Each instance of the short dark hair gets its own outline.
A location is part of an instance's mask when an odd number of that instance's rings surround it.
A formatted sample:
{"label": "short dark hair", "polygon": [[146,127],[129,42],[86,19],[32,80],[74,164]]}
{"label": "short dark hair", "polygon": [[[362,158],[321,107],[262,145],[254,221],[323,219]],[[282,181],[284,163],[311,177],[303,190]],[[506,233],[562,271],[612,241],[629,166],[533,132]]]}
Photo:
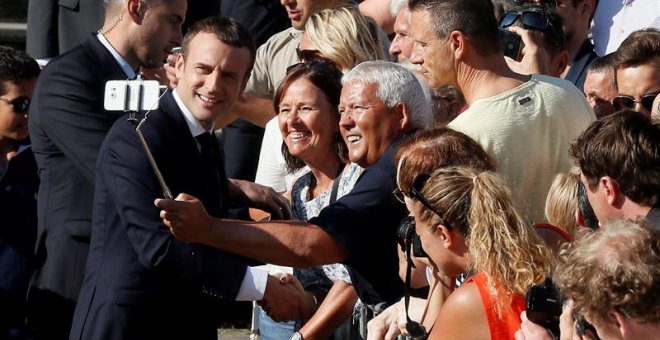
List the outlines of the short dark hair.
{"label": "short dark hair", "polygon": [[576,162],[587,181],[590,190],[594,191],[601,177],[608,176],[616,180],[622,193],[635,203],[646,206],[657,206],[660,202],[660,137],[660,120],[632,110],[625,110],[595,121],[585,130],[570,147],[569,152]]}
{"label": "short dark hair", "polygon": [[579,181],[577,191],[577,198],[578,208],[581,214],[584,221],[584,225],[588,228],[594,230],[599,229],[599,221],[588,199],[587,193],[583,183]]}
{"label": "short dark hair", "polygon": [[617,87],[616,84],[614,70],[614,53],[609,53],[609,54],[593,59],[589,64],[586,69],[586,74],[591,73],[609,73],[612,78],[612,85],[615,89]]}
{"label": "short dark hair", "polygon": [[[324,95],[329,102],[334,114],[339,118],[339,114],[338,107],[342,88],[341,81],[342,74],[336,66],[330,62],[314,62],[310,63],[301,63],[290,67],[290,70],[280,84],[273,98],[273,104],[275,112],[279,112],[279,105],[286,91],[293,82],[299,79],[306,79],[319,89]],[[289,150],[285,143],[282,143],[282,153],[284,157],[287,169],[287,172],[291,173],[303,168],[306,164],[300,159],[290,154]],[[344,162],[348,160],[348,149],[338,132],[335,137],[336,138],[335,147],[339,159]]]}
{"label": "short dark hair", "polygon": [[632,67],[647,63],[660,58],[660,31],[654,28],[646,28],[632,33],[624,40],[614,54],[614,65],[616,69],[627,67]]}
{"label": "short dark hair", "polygon": [[409,0],[409,7],[411,11],[422,10],[427,11],[433,24],[432,29],[438,38],[443,38],[453,31],[460,31],[470,39],[474,41],[473,45],[479,49],[483,53],[495,53],[501,51],[498,36],[498,26],[495,17],[493,5],[490,0]]}
{"label": "short dark hair", "polygon": [[40,72],[40,68],[37,62],[23,51],[6,46],[0,46],[0,95],[4,94],[6,90],[3,82],[7,82],[16,83],[20,81],[29,80],[37,78]]}
{"label": "short dark hair", "polygon": [[247,71],[245,77],[249,77],[253,67],[256,56],[256,46],[248,30],[234,19],[229,17],[221,16],[212,16],[195,22],[189,29],[183,39],[181,52],[185,60],[190,42],[198,33],[210,33],[215,35],[223,43],[233,47],[242,48],[244,47],[248,49],[250,54],[250,63]]}

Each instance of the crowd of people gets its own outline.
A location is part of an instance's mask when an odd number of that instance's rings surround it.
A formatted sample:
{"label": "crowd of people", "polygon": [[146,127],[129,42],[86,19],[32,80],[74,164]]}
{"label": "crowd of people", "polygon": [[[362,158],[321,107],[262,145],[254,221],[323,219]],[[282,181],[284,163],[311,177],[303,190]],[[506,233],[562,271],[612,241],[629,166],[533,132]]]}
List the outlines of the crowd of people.
{"label": "crowd of people", "polygon": [[[218,339],[217,329],[231,301],[254,302],[252,338],[271,339],[552,339],[660,339],[660,188],[660,9],[650,0],[632,1],[615,12],[611,3],[594,0],[325,0],[229,1],[201,6],[185,0],[108,0],[92,5],[60,8],[60,18],[84,14],[87,20],[67,28],[59,37],[40,32],[36,17],[46,11],[30,1],[28,53],[0,45],[0,339]],[[158,102],[143,103],[149,79],[159,82]],[[540,308],[536,294],[546,288],[555,303]],[[107,92],[107,81],[125,81],[124,94]],[[646,11],[639,19],[621,15]],[[111,110],[113,101],[124,109]]]}

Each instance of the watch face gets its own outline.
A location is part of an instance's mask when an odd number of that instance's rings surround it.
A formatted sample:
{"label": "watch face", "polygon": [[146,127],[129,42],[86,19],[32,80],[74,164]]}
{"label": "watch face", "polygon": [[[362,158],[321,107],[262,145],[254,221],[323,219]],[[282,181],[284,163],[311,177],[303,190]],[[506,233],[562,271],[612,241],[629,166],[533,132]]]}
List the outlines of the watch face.
{"label": "watch face", "polygon": [[290,340],[303,340],[302,334],[300,332],[296,332],[291,336]]}

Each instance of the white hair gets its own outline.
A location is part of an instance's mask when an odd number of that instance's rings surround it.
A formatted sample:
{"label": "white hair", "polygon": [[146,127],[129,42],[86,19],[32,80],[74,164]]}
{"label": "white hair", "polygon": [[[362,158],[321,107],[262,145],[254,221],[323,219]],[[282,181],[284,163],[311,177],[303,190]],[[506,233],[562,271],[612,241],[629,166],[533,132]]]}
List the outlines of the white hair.
{"label": "white hair", "polygon": [[392,17],[396,17],[399,11],[404,8],[408,6],[408,0],[392,0],[390,6],[390,10]]}
{"label": "white hair", "polygon": [[392,62],[377,60],[379,61],[367,61],[359,64],[342,77],[342,85],[354,81],[366,84],[374,84],[378,87],[376,95],[379,99],[385,103],[388,108],[393,108],[399,103],[403,103],[408,107],[410,114],[409,120],[411,129],[422,128],[429,126],[432,121],[432,112],[429,93],[419,80],[413,73],[402,66]]}

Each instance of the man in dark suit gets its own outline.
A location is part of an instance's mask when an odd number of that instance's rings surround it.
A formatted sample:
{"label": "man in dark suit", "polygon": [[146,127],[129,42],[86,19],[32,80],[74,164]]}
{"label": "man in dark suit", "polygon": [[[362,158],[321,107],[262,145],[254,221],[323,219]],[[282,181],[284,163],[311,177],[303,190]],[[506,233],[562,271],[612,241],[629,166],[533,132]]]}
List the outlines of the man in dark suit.
{"label": "man in dark suit", "polygon": [[75,47],[86,39],[90,33],[99,29],[103,22],[103,0],[30,0],[28,3],[27,24],[26,49],[31,56],[38,59],[45,60],[55,57]]}
{"label": "man in dark suit", "polygon": [[[232,300],[252,287],[244,259],[203,246],[186,243],[176,239],[163,224],[152,201],[164,194],[132,123],[122,118],[114,124],[101,147],[97,169],[91,244],[85,279],[74,318],[70,339],[217,339],[217,301]],[[248,32],[232,19],[224,17],[210,17],[194,24],[184,38],[182,53],[177,56],[176,74],[179,81],[176,90],[166,93],[160,102],[160,108],[146,113],[138,126],[172,193],[189,192],[197,194],[206,208],[219,216],[227,216],[228,201],[235,200],[240,203],[265,209],[283,218],[280,211],[288,209],[286,199],[271,189],[248,182],[226,179],[222,154],[211,133],[218,115],[229,113],[245,85],[255,58],[256,50]],[[285,290],[296,293],[296,287],[278,283],[276,278],[269,277],[263,298],[271,305],[271,294],[287,298]]]}
{"label": "man in dark suit", "polygon": [[38,338],[55,339],[68,338],[73,313],[83,279],[91,231],[92,206],[97,155],[103,139],[119,114],[105,111],[103,104],[105,82],[109,80],[134,78],[140,67],[158,68],[169,51],[182,42],[181,26],[186,12],[186,0],[123,0],[108,3],[104,25],[98,35],[91,35],[79,46],[52,61],[44,70],[37,83],[29,117],[30,134],[41,180],[38,198],[38,222],[36,270],[28,296],[28,324]]}

